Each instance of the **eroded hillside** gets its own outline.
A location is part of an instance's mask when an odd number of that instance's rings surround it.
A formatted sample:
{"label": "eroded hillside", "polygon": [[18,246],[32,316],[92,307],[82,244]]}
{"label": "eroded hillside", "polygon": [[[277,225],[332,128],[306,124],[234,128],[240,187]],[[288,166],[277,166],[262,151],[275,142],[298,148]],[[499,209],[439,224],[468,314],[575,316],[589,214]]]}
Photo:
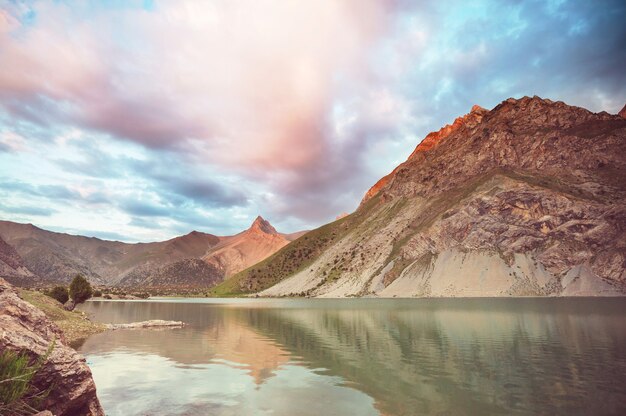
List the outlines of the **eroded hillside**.
{"label": "eroded hillside", "polygon": [[368,191],[359,209],[351,215],[307,234],[263,262],[235,276],[220,287],[216,293],[258,291],[265,296],[300,295],[330,297],[357,296],[509,296],[542,295],[608,295],[624,293],[626,240],[626,119],[618,115],[598,113],[537,97],[517,99],[508,99],[490,111],[475,106],[470,113],[425,138],[407,160]]}

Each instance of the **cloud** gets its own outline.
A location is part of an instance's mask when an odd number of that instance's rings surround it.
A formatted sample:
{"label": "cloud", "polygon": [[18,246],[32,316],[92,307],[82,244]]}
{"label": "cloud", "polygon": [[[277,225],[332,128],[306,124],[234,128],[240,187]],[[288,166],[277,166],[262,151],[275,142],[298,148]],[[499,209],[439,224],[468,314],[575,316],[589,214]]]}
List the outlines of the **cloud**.
{"label": "cloud", "polygon": [[129,200],[121,203],[121,208],[126,212],[132,215],[143,217],[161,216],[166,217],[172,211],[171,209],[160,205],[152,204],[140,201],[134,200]]}
{"label": "cloud", "polygon": [[244,192],[242,192],[234,187],[226,187],[216,182],[206,178],[198,179],[190,179],[183,176],[165,176],[157,175],[152,177],[158,184],[159,188],[165,191],[192,201],[200,205],[207,207],[220,207],[241,206],[247,204],[247,198]]}
{"label": "cloud", "polygon": [[150,147],[183,148],[191,138],[207,142],[213,161],[299,166],[314,156],[319,137],[309,134],[294,144],[294,135],[310,128],[322,114],[332,95],[334,71],[346,70],[358,63],[365,46],[378,32],[386,14],[382,3],[370,0],[337,2],[328,0],[305,4],[266,0],[251,3],[236,0],[217,2],[213,5],[194,1],[158,4],[153,13],[142,9],[100,10],[91,13],[76,5],[34,3],[29,13],[36,15],[35,24],[25,23],[5,12],[12,20],[0,39],[4,66],[13,70],[0,72],[0,90],[5,111],[40,125],[60,121],[106,132],[118,138],[136,141]]}
{"label": "cloud", "polygon": [[49,216],[58,211],[51,208],[43,207],[27,206],[23,206],[7,205],[3,203],[0,203],[0,211],[7,213],[23,215],[40,217],[41,216]]}
{"label": "cloud", "polygon": [[399,0],[322,0],[314,2],[219,0],[212,3],[184,0],[144,6],[143,2],[21,2],[0,6],[0,165],[5,195],[29,195],[40,201],[72,201],[91,208],[123,230],[129,225],[153,234],[160,230],[171,233],[187,228],[213,227],[226,233],[235,232],[260,213],[287,231],[313,227],[354,209],[368,187],[406,158],[425,135],[467,112],[474,103],[490,108],[510,96],[539,95],[600,111],[618,112],[626,96],[626,6],[623,1],[478,1],[414,2]]}
{"label": "cloud", "polygon": [[15,193],[28,195],[36,197],[41,197],[49,201],[83,202],[93,204],[106,203],[110,201],[106,196],[98,192],[87,192],[83,194],[77,190],[68,187],[64,185],[52,184],[35,185],[23,182],[15,181],[0,182],[0,191],[4,191],[8,193]]}

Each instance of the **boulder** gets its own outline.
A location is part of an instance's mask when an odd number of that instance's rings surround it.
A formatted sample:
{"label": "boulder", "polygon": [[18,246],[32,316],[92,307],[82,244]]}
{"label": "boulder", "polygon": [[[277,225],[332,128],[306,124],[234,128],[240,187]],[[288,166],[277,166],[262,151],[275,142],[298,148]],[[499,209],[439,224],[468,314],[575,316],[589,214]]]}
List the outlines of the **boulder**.
{"label": "boulder", "polygon": [[0,351],[5,349],[26,353],[34,360],[45,354],[53,343],[54,347],[32,381],[33,385],[42,391],[52,387],[46,398],[37,408],[49,410],[56,416],[73,415],[105,415],[96,395],[96,387],[90,370],[83,357],[71,348],[65,345],[65,339],[61,330],[38,309],[20,298],[14,288],[4,280],[0,278]]}

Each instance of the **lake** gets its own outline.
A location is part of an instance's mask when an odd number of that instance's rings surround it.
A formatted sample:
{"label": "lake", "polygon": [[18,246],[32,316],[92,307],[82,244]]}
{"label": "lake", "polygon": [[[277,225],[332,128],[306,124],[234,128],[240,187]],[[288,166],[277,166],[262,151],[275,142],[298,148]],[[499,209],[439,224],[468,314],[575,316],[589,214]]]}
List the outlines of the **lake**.
{"label": "lake", "polygon": [[121,323],[158,319],[185,321],[187,326],[179,329],[110,331],[90,337],[79,349],[92,369],[99,397],[107,415],[522,415],[626,415],[626,298],[520,298],[514,299],[160,299],[144,301],[90,301],[80,307],[98,322]]}

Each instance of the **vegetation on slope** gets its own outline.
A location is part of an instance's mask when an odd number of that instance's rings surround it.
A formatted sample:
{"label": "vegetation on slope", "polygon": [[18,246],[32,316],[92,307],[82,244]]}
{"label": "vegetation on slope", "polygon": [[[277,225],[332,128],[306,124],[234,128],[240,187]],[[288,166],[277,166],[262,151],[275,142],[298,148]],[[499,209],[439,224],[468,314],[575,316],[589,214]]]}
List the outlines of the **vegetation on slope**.
{"label": "vegetation on slope", "polygon": [[104,331],[104,325],[92,322],[87,318],[83,312],[77,311],[66,311],[61,303],[40,292],[22,289],[19,292],[20,297],[34,306],[38,308],[63,331],[67,341],[70,346],[76,345],[81,341],[90,335]]}
{"label": "vegetation on slope", "polygon": [[32,406],[37,406],[47,396],[48,391],[39,391],[31,382],[54,348],[54,341],[50,346],[46,354],[33,361],[25,352],[18,353],[7,349],[0,354],[0,415],[31,415],[39,412]]}
{"label": "vegetation on slope", "polygon": [[272,286],[282,280],[306,268],[318,258],[320,254],[345,235],[366,220],[371,209],[379,203],[379,198],[375,197],[354,213],[311,231],[290,243],[275,254],[247,269],[233,276],[211,290],[210,294],[214,296],[237,296],[247,293],[252,293],[260,291]]}

